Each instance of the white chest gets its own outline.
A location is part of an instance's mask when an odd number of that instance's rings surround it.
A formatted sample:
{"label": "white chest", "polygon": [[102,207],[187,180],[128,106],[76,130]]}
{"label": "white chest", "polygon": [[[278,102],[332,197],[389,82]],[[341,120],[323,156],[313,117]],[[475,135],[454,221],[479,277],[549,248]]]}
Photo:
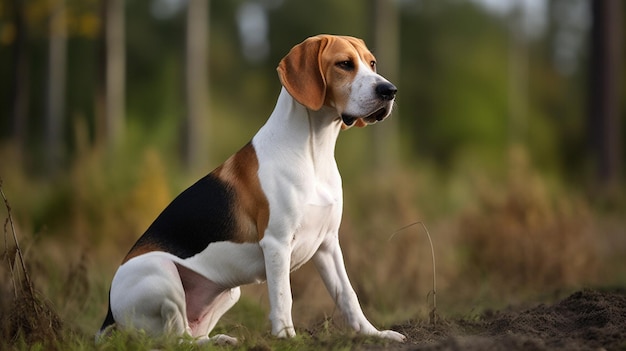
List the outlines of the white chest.
{"label": "white chest", "polygon": [[[341,215],[341,201],[336,199],[333,201],[319,201],[316,203],[311,203],[304,206],[300,224],[293,234],[293,238],[291,246],[291,271],[297,269],[309,260],[315,253],[328,235],[334,235],[337,231],[340,223]],[[319,198],[315,200],[331,200],[328,198]]]}

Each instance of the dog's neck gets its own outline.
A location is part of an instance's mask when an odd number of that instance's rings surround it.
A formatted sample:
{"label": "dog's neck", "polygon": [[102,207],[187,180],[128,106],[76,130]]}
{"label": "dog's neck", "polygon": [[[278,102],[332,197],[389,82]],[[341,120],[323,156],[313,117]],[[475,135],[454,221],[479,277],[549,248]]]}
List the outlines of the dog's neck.
{"label": "dog's neck", "polygon": [[262,143],[267,147],[278,152],[293,152],[302,155],[309,155],[314,165],[320,162],[334,162],[334,151],[337,137],[341,129],[342,122],[336,110],[330,107],[324,106],[318,111],[311,111],[295,100],[283,86],[275,108],[266,123],[258,132],[253,139],[256,144]]}

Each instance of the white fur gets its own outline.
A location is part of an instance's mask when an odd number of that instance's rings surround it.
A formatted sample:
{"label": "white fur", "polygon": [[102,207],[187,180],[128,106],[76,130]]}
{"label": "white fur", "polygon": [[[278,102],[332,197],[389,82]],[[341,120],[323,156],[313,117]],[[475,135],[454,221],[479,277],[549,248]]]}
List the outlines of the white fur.
{"label": "white fur", "polygon": [[[283,88],[280,93],[275,109],[264,126],[257,132],[252,141],[259,164],[258,175],[261,187],[268,200],[270,216],[266,231],[258,243],[215,242],[197,255],[184,259],[162,252],[150,252],[131,259],[120,267],[113,280],[111,288],[111,306],[116,322],[122,326],[130,326],[157,333],[189,334],[204,342],[219,318],[239,299],[239,285],[267,281],[271,311],[272,333],[279,337],[290,337],[296,335],[291,313],[292,300],[289,273],[312,259],[332,297],[352,328],[358,332],[402,341],[406,337],[394,331],[378,331],[365,317],[347,275],[338,238],[343,203],[341,179],[334,156],[335,142],[343,124],[338,107],[323,106],[319,111],[312,111],[299,103]],[[385,105],[390,112],[393,101],[382,102],[375,97],[374,86],[385,79],[369,69],[369,63],[359,61],[348,102],[342,111],[353,116],[366,116]],[[188,321],[185,294],[176,265],[186,267],[205,279],[207,303],[198,321]],[[234,338],[220,335],[211,339],[217,342],[236,342]]]}

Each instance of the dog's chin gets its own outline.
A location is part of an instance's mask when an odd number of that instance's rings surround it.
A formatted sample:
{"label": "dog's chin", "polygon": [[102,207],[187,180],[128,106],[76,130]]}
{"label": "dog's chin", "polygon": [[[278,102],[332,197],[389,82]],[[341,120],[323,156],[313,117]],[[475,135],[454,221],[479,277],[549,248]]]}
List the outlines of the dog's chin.
{"label": "dog's chin", "polygon": [[369,115],[363,118],[364,121],[369,124],[373,124],[377,122],[382,121],[387,118],[390,114],[390,109],[386,106],[383,107],[375,111]]}
{"label": "dog's chin", "polygon": [[382,121],[388,117],[391,113],[391,105],[384,105],[370,114],[363,117],[356,117],[352,115],[346,114],[345,113],[341,115],[342,120],[345,125],[349,127],[353,125],[358,119],[365,123],[369,125],[378,122]]}

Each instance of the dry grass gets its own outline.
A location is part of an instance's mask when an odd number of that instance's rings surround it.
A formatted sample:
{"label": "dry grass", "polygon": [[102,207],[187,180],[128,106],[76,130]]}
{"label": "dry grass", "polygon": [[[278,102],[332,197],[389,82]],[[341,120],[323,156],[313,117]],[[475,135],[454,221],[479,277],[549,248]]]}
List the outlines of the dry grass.
{"label": "dry grass", "polygon": [[524,152],[517,149],[511,151],[508,183],[503,187],[494,187],[492,183],[483,185],[476,206],[465,213],[460,220],[460,243],[465,248],[467,257],[465,274],[474,277],[487,277],[494,288],[504,292],[519,290],[542,290],[587,283],[596,275],[599,261],[597,243],[602,238],[594,234],[594,225],[591,210],[578,197],[568,194],[551,194],[545,182],[531,168]]}
{"label": "dry grass", "polygon": [[[1,290],[3,303],[0,310],[0,334],[4,340],[14,343],[20,341],[29,345],[39,343],[48,347],[62,340],[62,323],[60,318],[45,298],[39,294],[32,283],[22,251],[20,247],[11,212],[11,208],[2,188],[3,182],[0,177],[0,191],[7,213],[7,217],[4,224],[4,236],[5,250],[3,254],[3,259],[8,268],[8,277],[3,276],[2,281],[8,283],[12,286],[13,294],[10,294],[10,286],[3,286]],[[10,231],[13,245],[9,247],[9,232]]]}

